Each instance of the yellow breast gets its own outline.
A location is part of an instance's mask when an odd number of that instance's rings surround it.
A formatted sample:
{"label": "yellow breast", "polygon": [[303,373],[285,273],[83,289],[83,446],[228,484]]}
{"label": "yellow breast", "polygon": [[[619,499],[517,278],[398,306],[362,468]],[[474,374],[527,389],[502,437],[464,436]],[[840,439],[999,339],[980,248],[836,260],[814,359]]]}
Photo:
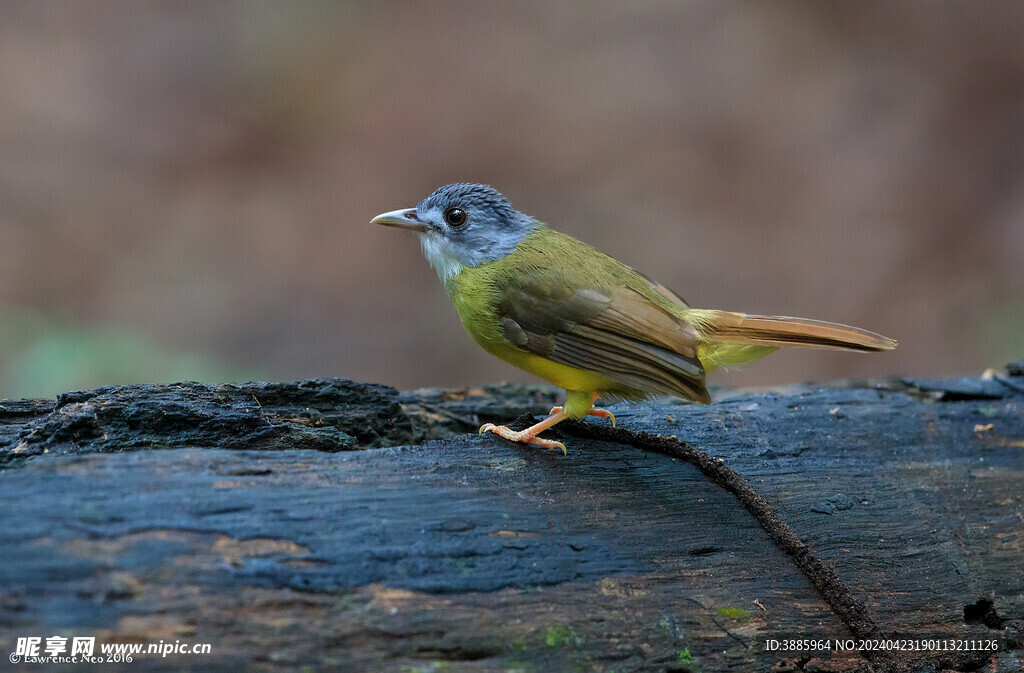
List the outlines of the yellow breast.
{"label": "yellow breast", "polygon": [[611,390],[618,387],[616,383],[603,376],[584,370],[557,363],[517,347],[505,337],[501,324],[502,320],[498,312],[498,280],[508,257],[471,268],[464,268],[446,282],[446,288],[465,329],[487,352],[513,365],[566,390],[593,391]]}

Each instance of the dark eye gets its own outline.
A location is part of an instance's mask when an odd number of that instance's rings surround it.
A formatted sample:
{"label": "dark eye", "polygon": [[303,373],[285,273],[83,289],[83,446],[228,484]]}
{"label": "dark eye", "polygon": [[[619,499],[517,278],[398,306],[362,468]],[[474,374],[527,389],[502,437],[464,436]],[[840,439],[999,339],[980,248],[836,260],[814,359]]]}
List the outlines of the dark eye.
{"label": "dark eye", "polygon": [[459,227],[466,223],[468,217],[466,212],[460,208],[454,207],[446,210],[444,214],[445,220],[448,225],[454,227]]}

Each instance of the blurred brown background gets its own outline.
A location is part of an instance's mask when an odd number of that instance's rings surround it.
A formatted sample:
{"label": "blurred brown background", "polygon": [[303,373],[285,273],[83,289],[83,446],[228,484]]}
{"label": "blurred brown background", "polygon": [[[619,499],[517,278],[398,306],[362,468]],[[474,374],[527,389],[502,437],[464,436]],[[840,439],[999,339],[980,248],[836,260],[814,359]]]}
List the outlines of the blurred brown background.
{"label": "blurred brown background", "polygon": [[693,305],[837,320],[877,330],[902,341],[895,354],[866,356],[809,351],[782,353],[714,381],[742,385],[896,373],[926,375],[973,373],[1024,355],[1024,3],[612,2],[138,2],[133,0],[51,3],[8,0],[0,8],[0,396],[23,397],[115,382],[343,376],[407,387],[531,379],[482,352],[465,334],[414,238],[366,223],[381,211],[412,205],[442,183],[466,180],[495,184],[521,209],[618,257],[681,292]]}

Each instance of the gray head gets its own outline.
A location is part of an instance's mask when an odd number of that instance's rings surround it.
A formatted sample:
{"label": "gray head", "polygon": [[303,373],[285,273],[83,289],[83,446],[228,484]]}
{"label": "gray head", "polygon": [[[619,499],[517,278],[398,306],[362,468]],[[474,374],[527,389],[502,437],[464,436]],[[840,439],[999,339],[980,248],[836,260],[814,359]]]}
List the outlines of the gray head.
{"label": "gray head", "polygon": [[539,223],[513,208],[505,197],[489,185],[456,182],[439,188],[414,208],[385,213],[374,218],[371,222],[413,230],[419,234],[424,253],[443,281],[447,281],[464,267],[474,267],[486,262],[502,258],[513,251],[521,240],[527,236]]}

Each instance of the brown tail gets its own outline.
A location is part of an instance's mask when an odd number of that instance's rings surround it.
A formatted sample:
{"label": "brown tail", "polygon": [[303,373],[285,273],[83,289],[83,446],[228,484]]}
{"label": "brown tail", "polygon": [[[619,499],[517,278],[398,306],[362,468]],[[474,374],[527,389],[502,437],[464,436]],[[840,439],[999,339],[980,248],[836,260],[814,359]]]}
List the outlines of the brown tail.
{"label": "brown tail", "polygon": [[871,352],[892,350],[898,345],[896,340],[859,328],[829,322],[791,317],[751,315],[721,311],[708,311],[702,318],[700,328],[702,336],[708,340],[720,343],[754,344],[769,346],[791,346]]}

